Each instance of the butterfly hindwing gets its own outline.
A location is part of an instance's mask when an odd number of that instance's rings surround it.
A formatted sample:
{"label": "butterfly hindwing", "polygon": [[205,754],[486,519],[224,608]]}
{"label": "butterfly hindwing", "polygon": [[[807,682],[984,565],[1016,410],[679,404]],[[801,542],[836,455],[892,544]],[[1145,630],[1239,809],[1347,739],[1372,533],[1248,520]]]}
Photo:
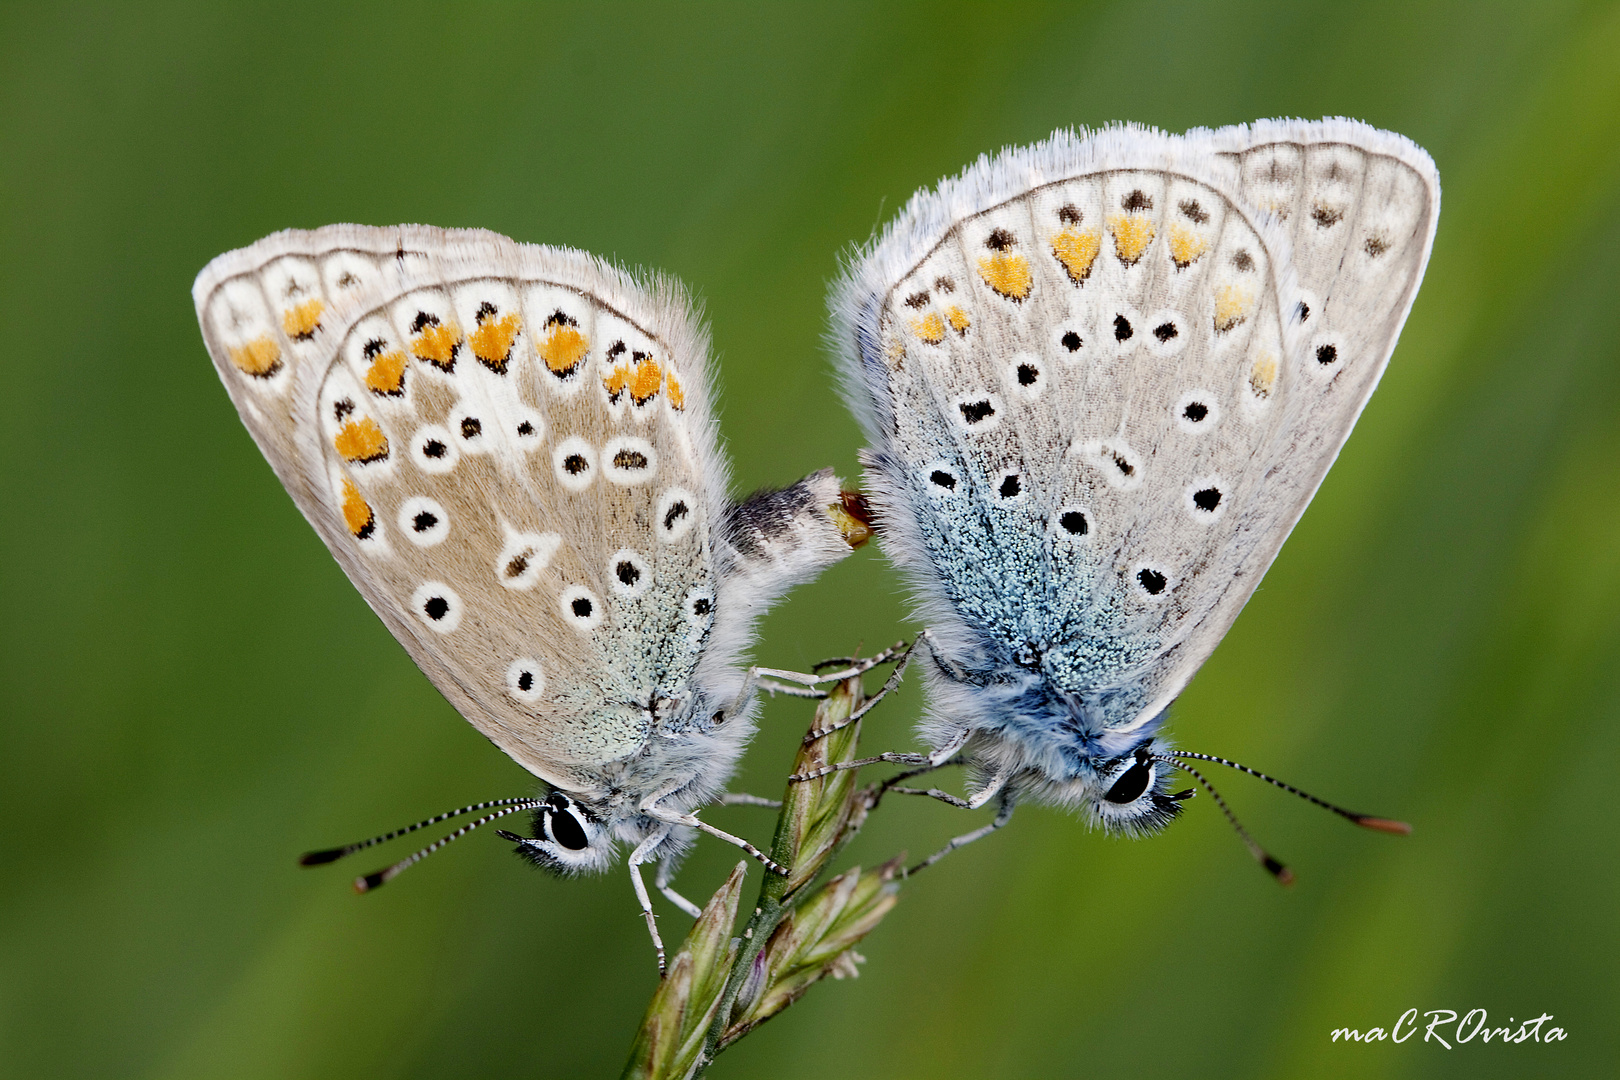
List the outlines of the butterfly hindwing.
{"label": "butterfly hindwing", "polygon": [[715,569],[709,518],[723,507],[724,478],[707,413],[706,343],[681,295],[667,285],[644,286],[582,254],[515,244],[491,233],[336,226],[313,233],[284,233],[216,261],[197,283],[199,312],[216,366],[265,455],[364,595],[431,678],[469,720],[533,773],[578,788],[577,772],[633,753],[648,737],[648,702],[678,709],[703,653],[714,617]]}
{"label": "butterfly hindwing", "polygon": [[1157,670],[1153,709],[1169,703],[1218,644],[1320,485],[1383,373],[1422,279],[1434,237],[1439,208],[1439,178],[1429,155],[1405,138],[1350,120],[1266,121],[1192,137],[1237,170],[1236,190],[1257,212],[1272,218],[1287,237],[1291,274],[1280,282],[1282,311],[1291,345],[1279,378],[1286,405],[1278,411],[1260,455],[1266,466],[1255,495],[1235,501],[1236,520],[1228,527],[1240,547],[1224,559],[1237,581]]}

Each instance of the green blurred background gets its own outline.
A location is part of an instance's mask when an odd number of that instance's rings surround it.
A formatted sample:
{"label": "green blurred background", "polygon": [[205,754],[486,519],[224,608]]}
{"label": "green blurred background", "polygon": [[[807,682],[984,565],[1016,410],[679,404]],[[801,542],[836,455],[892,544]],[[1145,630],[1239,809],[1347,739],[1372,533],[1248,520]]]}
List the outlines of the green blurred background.
{"label": "green blurred background", "polygon": [[[1067,126],[1130,118],[1174,131],[1277,115],[1348,114],[1411,136],[1437,159],[1446,193],[1430,272],[1389,372],[1337,466],[1234,631],[1178,705],[1172,730],[1184,746],[1232,755],[1335,799],[1417,823],[1408,840],[1366,833],[1239,777],[1224,786],[1254,832],[1299,872],[1288,892],[1257,871],[1206,798],[1162,838],[1114,842],[1040,807],[906,888],[895,914],[866,942],[863,978],[825,985],[719,1060],[714,1076],[1003,1077],[1597,1076],[1620,1070],[1620,811],[1614,802],[1620,679],[1620,12],[1613,4],[1283,2],[1236,4],[461,7],[301,4],[96,7],[9,4],[0,13],[0,286],[7,330],[0,367],[0,1075],[22,1077],[615,1076],[656,976],[623,872],[566,883],[531,872],[487,833],[467,839],[372,897],[350,894],[348,867],[298,872],[293,856],[468,801],[526,792],[525,775],[454,714],[365,607],[260,459],[212,372],[195,326],[189,284],[208,258],[280,228],[343,221],[479,226],[674,272],[706,299],[722,374],[722,428],[746,488],[832,464],[853,475],[858,433],[834,394],[822,343],[824,291],[843,250],[892,216],[911,192],[989,151]],[[896,578],[875,551],[859,553],[769,617],[760,656],[790,667],[908,632]],[[1480,1008],[1497,1023],[1551,1012],[1570,1037],[1554,1045],[1331,1044],[1331,1028],[1389,1026],[1404,1009]],[[850,855],[871,865],[901,847],[925,852],[969,820],[934,804],[886,807]],[[777,789],[806,712],[772,702],[739,786]],[[868,747],[911,746],[911,690],[873,717]],[[735,852],[704,843],[681,878],[694,897],[718,885]],[[734,807],[713,820],[763,837],[768,814]]]}

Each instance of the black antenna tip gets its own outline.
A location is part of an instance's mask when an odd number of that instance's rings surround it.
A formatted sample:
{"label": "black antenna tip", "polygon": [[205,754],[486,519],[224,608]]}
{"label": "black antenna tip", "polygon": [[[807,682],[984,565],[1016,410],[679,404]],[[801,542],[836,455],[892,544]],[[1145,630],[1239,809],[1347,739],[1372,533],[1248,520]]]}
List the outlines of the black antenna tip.
{"label": "black antenna tip", "polygon": [[1285,886],[1291,886],[1294,881],[1294,876],[1291,870],[1284,864],[1267,853],[1262,860],[1262,864],[1276,879],[1279,883]]}
{"label": "black antenna tip", "polygon": [[1351,819],[1358,825],[1374,830],[1397,835],[1411,835],[1412,827],[1409,823],[1365,815],[1352,815]]}
{"label": "black antenna tip", "polygon": [[335,861],[350,852],[348,848],[334,848],[308,852],[301,855],[298,861],[300,866],[309,866],[322,865]]}
{"label": "black antenna tip", "polygon": [[374,890],[387,880],[387,871],[377,871],[355,879],[354,886],[356,893],[361,894]]}

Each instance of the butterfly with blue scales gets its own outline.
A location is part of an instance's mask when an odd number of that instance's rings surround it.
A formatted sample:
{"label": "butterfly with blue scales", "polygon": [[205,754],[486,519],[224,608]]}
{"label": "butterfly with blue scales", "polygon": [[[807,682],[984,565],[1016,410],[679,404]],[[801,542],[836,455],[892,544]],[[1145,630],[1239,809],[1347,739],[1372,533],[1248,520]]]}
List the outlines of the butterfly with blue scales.
{"label": "butterfly with blue scales", "polygon": [[[834,333],[847,395],[870,440],[864,463],[883,550],[909,576],[925,630],[888,685],[919,658],[928,693],[923,753],[873,757],[928,769],[963,760],[978,776],[968,798],[921,792],[970,808],[1000,799],[998,818],[953,846],[1003,825],[1019,800],[1070,806],[1106,830],[1154,832],[1179,814],[1185,794],[1169,791],[1171,776],[1202,756],[1171,751],[1160,734],[1170,705],[1225,635],[1324,477],[1382,374],[1418,288],[1432,247],[1439,206],[1439,179],[1430,156],[1407,139],[1352,120],[1275,120],[1175,136],[1128,124],[1054,137],[980,162],[913,201],[850,266],[833,294]],[[1366,827],[1403,832],[1401,824],[1340,811]]]}

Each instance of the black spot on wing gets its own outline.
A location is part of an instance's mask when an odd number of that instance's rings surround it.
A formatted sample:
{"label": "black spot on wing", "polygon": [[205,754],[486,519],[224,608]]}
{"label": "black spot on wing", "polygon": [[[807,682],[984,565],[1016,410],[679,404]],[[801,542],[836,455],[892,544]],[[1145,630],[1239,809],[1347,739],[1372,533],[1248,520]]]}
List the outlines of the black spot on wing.
{"label": "black spot on wing", "polygon": [[966,423],[971,426],[980,424],[996,413],[991,401],[987,399],[982,400],[961,402],[958,407]]}

